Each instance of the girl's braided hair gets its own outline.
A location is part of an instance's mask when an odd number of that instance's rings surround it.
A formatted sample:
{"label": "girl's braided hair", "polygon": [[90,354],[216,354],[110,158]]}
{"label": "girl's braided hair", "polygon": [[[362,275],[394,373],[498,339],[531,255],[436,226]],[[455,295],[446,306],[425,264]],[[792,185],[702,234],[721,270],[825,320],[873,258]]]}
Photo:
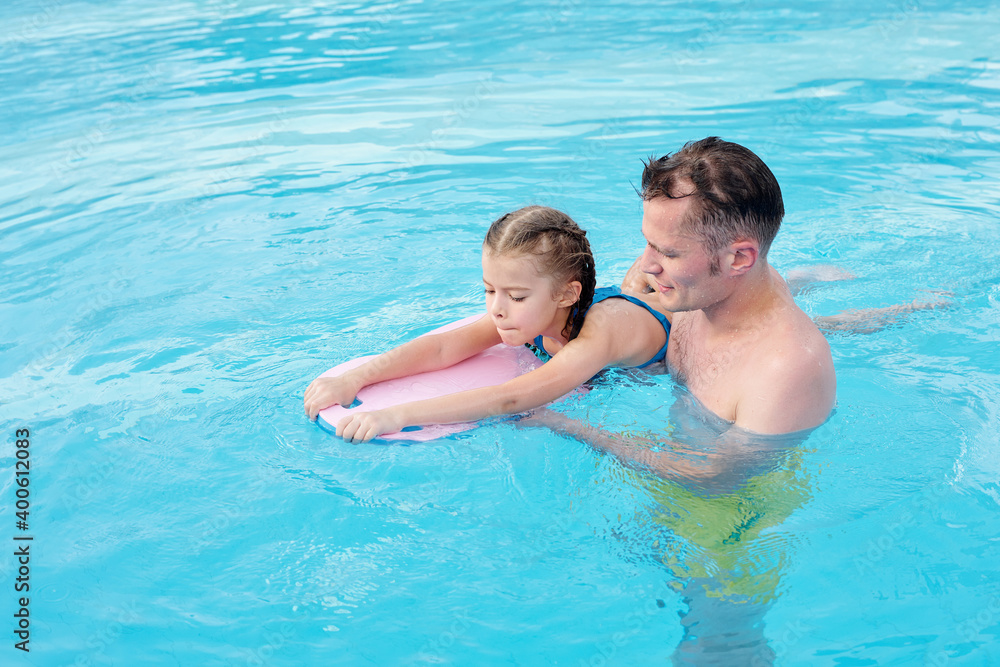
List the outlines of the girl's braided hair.
{"label": "girl's braided hair", "polygon": [[537,260],[539,270],[557,281],[579,281],[582,286],[580,297],[569,313],[562,334],[572,341],[579,333],[586,314],[592,303],[596,282],[596,276],[594,260],[586,234],[567,214],[552,208],[540,206],[529,206],[503,215],[492,224],[487,233],[483,248],[496,255],[530,255]]}

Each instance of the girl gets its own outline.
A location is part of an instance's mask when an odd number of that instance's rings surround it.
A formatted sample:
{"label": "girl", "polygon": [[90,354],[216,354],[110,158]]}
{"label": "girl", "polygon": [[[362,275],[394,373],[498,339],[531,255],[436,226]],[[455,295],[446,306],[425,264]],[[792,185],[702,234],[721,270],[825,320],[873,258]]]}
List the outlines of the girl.
{"label": "girl", "polygon": [[487,417],[524,412],[546,404],[566,394],[608,366],[642,367],[664,360],[670,325],[668,319],[635,297],[622,294],[618,288],[595,289],[594,259],[584,231],[566,214],[548,207],[530,206],[504,215],[491,225],[483,245],[482,264],[488,314],[468,326],[438,334],[419,337],[335,378],[316,378],[305,391],[305,409],[311,420],[331,404],[349,405],[364,385],[451,366],[498,343],[514,346],[532,343],[552,357],[545,365],[501,385],[403,404],[378,411],[355,413],[343,418],[336,426],[336,434],[350,441],[366,440],[413,425],[473,421]]}

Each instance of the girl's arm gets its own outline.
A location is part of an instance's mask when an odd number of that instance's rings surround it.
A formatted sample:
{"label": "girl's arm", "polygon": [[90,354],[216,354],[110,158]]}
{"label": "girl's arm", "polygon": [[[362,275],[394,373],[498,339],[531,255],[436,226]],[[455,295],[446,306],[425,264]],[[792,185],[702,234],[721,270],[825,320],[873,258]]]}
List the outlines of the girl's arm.
{"label": "girl's arm", "polygon": [[549,361],[537,369],[502,384],[399,405],[371,412],[357,412],[345,417],[337,424],[336,434],[349,441],[366,441],[385,433],[396,432],[407,426],[472,421],[493,416],[523,412],[545,404],[569,392],[590,378],[604,367],[603,358],[579,353],[578,338],[568,344]]}
{"label": "girl's arm", "polygon": [[350,405],[363,387],[382,381],[449,367],[502,341],[490,316],[486,315],[473,323],[450,331],[418,337],[370,360],[364,364],[335,377],[317,378],[307,388],[304,398],[305,410],[311,420],[315,420],[321,410],[333,404]]}
{"label": "girl's arm", "polygon": [[639,365],[653,356],[664,344],[664,331],[653,316],[640,307],[619,298],[600,303],[592,309],[579,336],[565,345],[551,360],[539,368],[502,384],[421,401],[412,402],[372,412],[358,412],[343,418],[337,425],[336,434],[350,441],[369,440],[381,434],[398,431],[407,426],[472,421],[488,417],[527,411],[546,404],[566,394],[594,376],[597,372],[610,365]]}

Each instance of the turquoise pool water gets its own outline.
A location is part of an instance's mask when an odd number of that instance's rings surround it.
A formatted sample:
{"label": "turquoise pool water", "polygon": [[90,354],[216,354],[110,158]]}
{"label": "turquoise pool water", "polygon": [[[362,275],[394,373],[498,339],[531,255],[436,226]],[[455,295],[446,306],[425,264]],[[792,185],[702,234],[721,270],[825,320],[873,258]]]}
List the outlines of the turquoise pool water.
{"label": "turquoise pool water", "polygon": [[[489,3],[91,2],[37,0],[0,8],[0,245],[0,462],[0,612],[7,620],[0,663],[34,665],[566,664],[585,665],[662,663],[820,665],[979,665],[1000,661],[1000,436],[1000,274],[994,258],[1000,200],[1000,8],[990,2],[819,3]],[[763,157],[782,184],[788,215],[770,256],[780,270],[834,263],[858,278],[812,286],[798,300],[814,316],[950,295],[950,308],[918,312],[872,335],[829,334],[839,378],[837,411],[810,439],[714,485],[663,484],[575,441],[498,420],[457,438],[413,446],[347,445],[305,420],[300,395],[312,377],[340,361],[387,347],[482,308],[478,250],[486,225],[505,210],[536,202],[563,208],[588,229],[605,284],[617,282],[640,249],[639,161],[711,133],[745,144]],[[622,374],[560,408],[606,428],[661,429],[679,438],[691,428],[685,395],[666,376]],[[18,541],[30,535],[30,654],[16,649]],[[30,429],[30,512],[25,530],[17,529],[16,429]]]}

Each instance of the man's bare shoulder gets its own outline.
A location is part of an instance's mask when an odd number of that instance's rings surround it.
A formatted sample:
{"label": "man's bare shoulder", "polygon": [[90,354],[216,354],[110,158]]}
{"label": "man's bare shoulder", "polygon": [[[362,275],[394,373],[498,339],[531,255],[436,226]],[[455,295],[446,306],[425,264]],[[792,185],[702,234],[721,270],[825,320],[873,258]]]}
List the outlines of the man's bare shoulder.
{"label": "man's bare shoulder", "polygon": [[828,342],[813,320],[790,300],[775,310],[762,320],[753,354],[749,356],[756,370],[773,379],[773,375],[795,374],[802,373],[815,379],[833,370],[831,350]]}
{"label": "man's bare shoulder", "polygon": [[783,344],[793,348],[799,348],[804,355],[814,351],[818,348],[828,355],[830,349],[826,339],[813,320],[793,302],[785,304],[776,314],[774,322],[773,331]]}
{"label": "man's bare shoulder", "polygon": [[833,407],[836,390],[836,378],[829,344],[811,319],[797,306],[776,315],[756,345],[755,353],[747,356],[746,379],[737,413],[737,423],[745,428],[764,433],[781,433],[815,427],[826,419]]}

